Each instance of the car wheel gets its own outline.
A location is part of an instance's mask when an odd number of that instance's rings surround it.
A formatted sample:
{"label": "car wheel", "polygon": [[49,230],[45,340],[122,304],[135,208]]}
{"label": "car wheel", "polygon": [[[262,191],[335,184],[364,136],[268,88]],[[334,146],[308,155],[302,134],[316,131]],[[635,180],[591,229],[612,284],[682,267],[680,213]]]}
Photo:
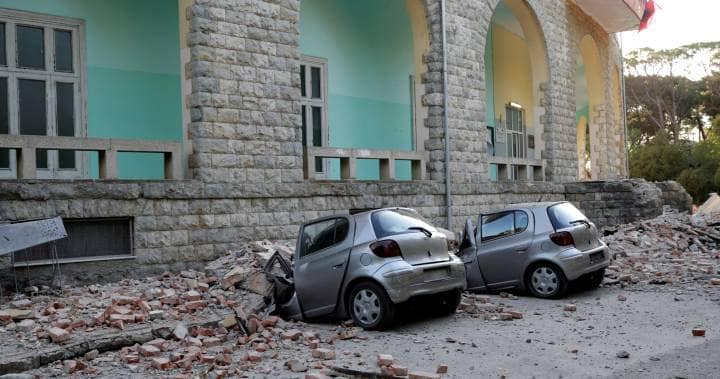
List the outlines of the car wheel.
{"label": "car wheel", "polygon": [[355,286],[350,293],[349,302],[349,312],[355,324],[369,330],[381,330],[389,328],[394,320],[395,312],[395,306],[392,302],[384,289],[380,286],[371,282],[364,282]]}
{"label": "car wheel", "polygon": [[584,283],[587,288],[591,289],[598,288],[601,284],[604,278],[605,274],[605,269],[601,269],[591,273],[587,275],[584,279]]}
{"label": "car wheel", "polygon": [[531,292],[533,296],[540,298],[560,298],[565,294],[567,287],[567,280],[563,272],[555,265],[548,263],[542,263],[531,266],[527,273],[526,280],[526,288]]}
{"label": "car wheel", "polygon": [[462,297],[462,290],[457,289],[438,295],[439,305],[439,313],[443,315],[450,315],[455,313],[457,309],[460,304]]}

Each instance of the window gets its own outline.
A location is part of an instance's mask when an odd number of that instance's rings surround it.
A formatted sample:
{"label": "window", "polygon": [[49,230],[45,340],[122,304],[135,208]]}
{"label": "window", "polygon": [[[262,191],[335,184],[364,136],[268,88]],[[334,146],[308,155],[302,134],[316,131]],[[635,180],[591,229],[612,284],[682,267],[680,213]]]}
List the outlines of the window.
{"label": "window", "polygon": [[[63,219],[64,225],[68,234],[68,238],[56,242],[58,256],[61,261],[72,262],[112,259],[121,259],[133,257],[133,218],[100,218],[98,219]],[[17,253],[15,259],[16,265],[21,262],[29,264],[46,264],[51,262],[52,256],[50,243],[24,250]]]}
{"label": "window", "polygon": [[[327,60],[320,58],[303,56],[301,60],[300,72],[301,84],[302,140],[304,146],[316,147],[327,146],[329,142],[329,137],[327,123]],[[315,171],[320,178],[326,178],[329,164],[327,159],[320,158],[316,158],[315,165]]]}
{"label": "window", "polygon": [[308,255],[322,250],[344,241],[347,237],[349,230],[349,223],[347,219],[343,218],[336,218],[334,219],[326,220],[307,225],[303,228],[301,238],[301,246],[300,257]]}
{"label": "window", "polygon": [[481,221],[482,225],[481,230],[481,241],[488,241],[521,233],[527,229],[529,220],[528,219],[528,215],[522,211],[511,211],[487,215],[483,215]]}
{"label": "window", "polygon": [[578,223],[584,223],[588,221],[587,217],[571,203],[559,203],[548,208],[548,214],[553,226],[556,230],[571,227]]}
{"label": "window", "polygon": [[407,209],[394,209],[392,210],[384,210],[373,213],[371,217],[371,221],[377,238],[382,238],[393,235],[419,232],[410,228],[421,228],[433,232],[435,228],[424,220],[417,212]]}
{"label": "window", "polygon": [[516,104],[512,103],[506,106],[506,121],[507,143],[507,152],[509,157],[520,158],[526,158],[527,154],[527,148],[525,140],[526,131],[524,121],[524,110]]}
{"label": "window", "polygon": [[[81,137],[86,135],[84,111],[85,97],[84,83],[85,73],[84,61],[81,54],[84,37],[84,23],[80,20],[5,9],[0,9],[0,134],[51,136]],[[81,153],[73,151],[59,151],[37,150],[36,160],[39,178],[77,178],[84,176],[85,166]],[[0,149],[0,178],[12,178],[17,176],[15,169],[17,156],[13,150]]]}

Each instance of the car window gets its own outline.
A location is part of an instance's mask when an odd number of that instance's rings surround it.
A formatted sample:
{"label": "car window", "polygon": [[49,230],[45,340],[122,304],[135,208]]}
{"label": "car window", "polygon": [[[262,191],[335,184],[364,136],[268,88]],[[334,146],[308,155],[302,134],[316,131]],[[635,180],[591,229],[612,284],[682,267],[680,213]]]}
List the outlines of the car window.
{"label": "car window", "polygon": [[347,219],[343,218],[334,218],[336,219],[325,220],[315,223],[307,225],[303,228],[301,238],[301,244],[299,258],[327,248],[346,240],[349,230],[349,223]]}
{"label": "car window", "polygon": [[555,229],[561,229],[573,226],[578,221],[587,221],[586,216],[571,203],[560,203],[549,207],[547,211],[552,224]]}
{"label": "car window", "polygon": [[481,241],[487,241],[509,236],[523,232],[527,229],[529,220],[527,214],[522,211],[510,211],[508,212],[504,212],[482,216],[481,223]]}
{"label": "car window", "polygon": [[525,212],[521,211],[515,211],[515,226],[514,228],[515,234],[520,233],[527,229],[529,220],[528,221],[528,216]]}
{"label": "car window", "polygon": [[408,229],[414,227],[419,227],[431,231],[437,230],[422,218],[417,212],[406,209],[393,209],[391,210],[383,210],[373,213],[371,217],[371,222],[377,238],[382,238],[393,235],[418,232],[415,230]]}

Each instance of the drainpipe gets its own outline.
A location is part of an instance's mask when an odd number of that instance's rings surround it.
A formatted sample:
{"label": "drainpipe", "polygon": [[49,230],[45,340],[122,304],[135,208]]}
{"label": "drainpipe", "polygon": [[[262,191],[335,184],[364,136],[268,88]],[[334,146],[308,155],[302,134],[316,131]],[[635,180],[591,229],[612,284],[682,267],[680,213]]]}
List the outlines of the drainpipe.
{"label": "drainpipe", "polygon": [[627,115],[626,102],[625,79],[624,56],[622,38],[621,32],[619,36],[620,47],[621,69],[621,73],[620,77],[621,83],[621,99],[622,103],[621,108],[622,114],[622,118],[624,130],[624,146],[625,158],[626,179],[630,177],[629,168],[628,134]]}
{"label": "drainpipe", "polygon": [[451,182],[450,155],[449,129],[448,124],[448,93],[447,44],[446,15],[446,0],[441,0],[442,45],[443,85],[443,115],[444,145],[445,186],[446,196],[447,229],[452,231],[452,205]]}

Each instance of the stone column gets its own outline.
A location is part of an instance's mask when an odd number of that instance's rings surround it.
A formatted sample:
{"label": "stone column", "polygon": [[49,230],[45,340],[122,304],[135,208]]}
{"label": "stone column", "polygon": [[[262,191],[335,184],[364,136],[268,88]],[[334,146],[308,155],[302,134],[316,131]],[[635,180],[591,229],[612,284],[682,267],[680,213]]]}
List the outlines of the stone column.
{"label": "stone column", "polygon": [[188,8],[190,61],[186,71],[192,87],[188,101],[191,111],[189,134],[193,141],[194,152],[190,160],[190,166],[196,179],[206,182],[247,183],[273,183],[302,181],[302,149],[300,136],[299,77],[298,59],[299,29],[299,0],[202,0]]}

